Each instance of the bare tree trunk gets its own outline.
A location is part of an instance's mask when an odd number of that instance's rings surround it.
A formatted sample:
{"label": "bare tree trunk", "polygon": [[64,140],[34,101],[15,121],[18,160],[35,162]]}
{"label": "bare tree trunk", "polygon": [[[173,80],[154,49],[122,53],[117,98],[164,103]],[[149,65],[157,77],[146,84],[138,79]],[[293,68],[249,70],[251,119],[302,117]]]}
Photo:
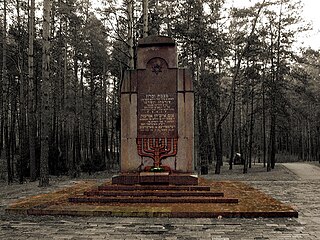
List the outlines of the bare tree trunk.
{"label": "bare tree trunk", "polygon": [[275,157],[276,143],[275,144],[276,138],[275,134],[276,126],[276,118],[275,113],[271,112],[270,115],[271,115],[270,124],[270,133],[269,150],[269,154],[268,158],[267,171],[269,171],[274,168]]}
{"label": "bare tree trunk", "polygon": [[148,35],[148,0],[143,0],[143,37],[147,37]]}
{"label": "bare tree trunk", "polygon": [[84,64],[82,61],[80,72],[80,81],[81,97],[80,102],[81,100],[81,108],[80,121],[79,121],[81,125],[80,128],[80,137],[79,141],[81,144],[81,148],[82,154],[80,155],[84,158],[82,160],[86,161],[88,158],[88,141],[86,128],[85,113],[86,108],[85,103],[85,95],[84,76]]}
{"label": "bare tree trunk", "polygon": [[[244,156],[243,153],[244,155],[243,139],[244,139],[243,135],[243,131],[242,126],[244,121],[243,120],[243,107],[241,104],[239,107],[238,120],[239,118],[238,122],[239,120],[238,126],[239,124],[238,131],[238,150],[240,154],[241,158],[245,157]],[[241,85],[241,84],[242,83],[238,84]],[[243,161],[243,159],[240,160]]]}
{"label": "bare tree trunk", "polygon": [[170,11],[168,6],[167,5],[166,11],[167,15],[166,20],[167,30],[167,34],[170,38],[172,35],[171,27],[170,23],[170,19],[169,17],[170,15]]}
{"label": "bare tree trunk", "polygon": [[[80,111],[79,102],[79,87],[81,87],[81,91],[83,86],[82,83],[82,78],[81,81],[81,85],[79,85],[78,76],[78,72],[79,68],[78,63],[77,52],[75,52],[73,56],[73,83],[72,81],[74,93],[73,106],[74,110],[73,123],[73,129],[72,150],[72,158],[69,171],[69,175],[74,178],[80,176],[79,169],[80,171],[79,162],[81,159],[81,155],[80,128],[80,119],[82,116],[84,109],[83,107],[82,111]],[[67,58],[67,53],[65,55]],[[83,101],[83,98],[80,100]],[[83,91],[82,94],[84,94]],[[67,64],[66,62],[65,65]]]}
{"label": "bare tree trunk", "polygon": [[16,86],[12,86],[13,85],[15,85],[11,82],[12,89],[11,89],[10,93],[11,98],[10,105],[10,122],[9,141],[9,149],[10,147],[9,154],[8,154],[10,159],[12,174],[12,178],[14,178],[14,177],[15,171],[14,173],[15,165],[15,159],[14,157],[16,153],[16,138],[15,131],[16,133],[17,107],[17,90]]}
{"label": "bare tree trunk", "polygon": [[91,75],[89,86],[90,88],[90,111],[89,109],[90,115],[90,136],[89,145],[90,161],[90,165],[89,174],[91,174],[91,168],[96,160],[97,156],[96,134],[97,127],[96,129],[97,122],[96,103],[96,90],[97,88],[94,81],[94,77]]}
{"label": "bare tree trunk", "polygon": [[[236,84],[232,84],[232,114],[231,119],[232,117],[231,136],[231,146],[230,153],[229,166],[229,170],[232,170],[233,161],[234,157],[235,141],[235,118],[236,100]],[[235,64],[236,62],[236,54],[235,52]]]}
{"label": "bare tree trunk", "polygon": [[246,85],[245,89],[247,89],[245,96],[245,108],[244,131],[244,142],[243,153],[242,155],[244,160],[243,171],[244,174],[248,172],[248,160],[249,162],[248,156],[249,138],[248,134],[249,122],[249,95],[248,91],[249,85],[248,81],[246,81]]}
{"label": "bare tree trunk", "polygon": [[[200,149],[201,169],[201,174],[208,174],[209,164],[209,155],[210,157],[209,148],[209,137],[208,116],[208,108],[207,106],[208,102],[207,95],[206,91],[200,91],[205,89],[205,80],[206,82],[205,74],[204,69],[205,71],[205,57],[201,55],[200,60],[200,82],[199,80],[200,88],[201,89],[199,92],[200,116],[199,134],[200,138],[199,145]],[[214,141],[215,145],[219,143],[215,141]]]}
{"label": "bare tree trunk", "polygon": [[275,98],[275,86],[274,88],[275,80],[275,72],[274,67],[275,69],[274,58],[274,46],[273,39],[272,26],[270,23],[270,31],[271,35],[270,37],[271,41],[270,48],[271,68],[271,80],[270,94],[269,92],[270,98],[270,108],[269,112],[270,116],[270,130],[268,146],[267,166],[267,172],[271,171],[271,155],[273,155],[273,140],[274,140],[273,136],[275,128],[274,127],[275,115],[274,110],[275,112],[275,102],[274,104]]}
{"label": "bare tree trunk", "polygon": [[[222,139],[223,137],[222,124],[217,124],[215,127],[214,140],[215,138],[215,151],[216,161],[215,174],[220,174],[221,170],[221,168],[223,165],[223,144]],[[220,120],[218,119],[221,119],[221,111],[219,110],[217,114],[216,121],[216,122]],[[221,98],[219,97],[217,98],[218,106],[219,106],[218,109],[221,109]]]}
{"label": "bare tree trunk", "polygon": [[276,145],[276,123],[277,119],[276,114],[276,99],[278,94],[279,94],[277,85],[280,79],[280,52],[281,36],[281,32],[282,10],[282,0],[281,3],[279,17],[278,26],[277,47],[277,63],[276,68],[275,77],[272,77],[271,92],[271,102],[270,123],[270,131],[269,160],[269,166],[268,170],[274,169],[275,165]]}
{"label": "bare tree trunk", "polygon": [[7,160],[7,165],[8,183],[12,183],[13,181],[13,172],[10,154],[9,130],[8,118],[9,110],[9,102],[8,102],[10,94],[9,93],[9,87],[7,67],[7,0],[4,0],[3,5],[3,14],[4,12],[3,21],[3,41],[2,62],[2,89],[1,89],[3,93],[3,118],[4,138],[4,142],[5,156]]}
{"label": "bare tree trunk", "polygon": [[41,105],[42,103],[41,134],[41,155],[40,170],[40,174],[39,187],[45,187],[49,185],[49,165],[48,161],[49,151],[49,142],[51,126],[51,115],[50,96],[51,92],[50,79],[50,44],[49,40],[50,34],[50,13],[52,2],[52,0],[44,0],[43,11],[43,42],[42,65],[42,86],[41,90],[42,100]]}
{"label": "bare tree trunk", "polygon": [[[19,149],[20,155],[18,161],[18,167],[19,183],[22,184],[24,177],[24,169],[26,165],[26,154],[27,150],[26,145],[27,147],[26,132],[26,107],[25,90],[26,86],[25,82],[23,68],[24,70],[23,61],[23,55],[22,51],[23,41],[22,37],[19,33],[18,37],[17,46],[18,50],[17,63],[18,68],[20,85],[19,104]],[[19,32],[21,34],[21,29],[20,6],[20,1],[18,0],[16,1],[17,19],[17,25]]]}
{"label": "bare tree trunk", "polygon": [[[267,167],[267,171],[271,171],[272,167],[271,168],[271,164],[275,156],[275,123],[276,119],[275,108],[275,93],[276,95],[275,88],[275,78],[274,73],[272,73],[271,80],[270,100],[271,102],[270,111],[270,133],[268,149]],[[271,64],[272,69],[274,69],[273,56],[271,56]],[[272,70],[273,72],[275,71],[273,70]]]}
{"label": "bare tree trunk", "polygon": [[29,116],[28,123],[30,127],[29,132],[29,140],[30,172],[30,181],[36,181],[37,176],[36,157],[36,130],[37,132],[36,125],[37,125],[36,121],[35,106],[36,96],[35,92],[34,71],[34,41],[35,35],[34,37],[35,27],[35,0],[30,0],[29,27],[29,42],[28,57],[29,91]]}
{"label": "bare tree trunk", "polygon": [[127,6],[128,20],[128,29],[127,38],[127,42],[129,49],[129,64],[128,64],[130,69],[134,69],[134,52],[133,35],[133,0],[128,0]]}
{"label": "bare tree trunk", "polygon": [[266,167],[266,160],[267,150],[266,133],[266,121],[265,104],[265,75],[263,74],[262,92],[262,120],[263,142],[263,166]]}
{"label": "bare tree trunk", "polygon": [[[110,134],[110,158],[112,163],[112,167],[116,166],[115,165],[115,155],[114,148],[115,140],[114,142],[115,136],[114,138],[115,132],[115,125],[114,121],[115,117],[115,106],[113,103],[113,109],[112,107],[111,112],[110,127],[111,125]],[[114,104],[115,99],[114,94],[112,96],[112,101]]]}
{"label": "bare tree trunk", "polygon": [[[107,161],[107,165],[110,169],[112,166],[111,161],[112,159],[110,154],[109,145],[111,141],[109,141],[110,139],[109,132],[110,134],[110,123],[111,109],[111,105],[109,101],[109,98],[107,98],[106,107],[107,107],[106,112],[106,140],[106,153]],[[107,92],[110,92],[109,83],[107,86]],[[120,69],[122,69],[121,67],[120,65]],[[123,77],[119,78],[122,79],[122,78]]]}
{"label": "bare tree trunk", "polygon": [[[305,120],[307,121],[307,132],[308,142],[307,140],[308,148],[308,155],[307,159],[308,161],[312,161],[312,143],[311,134],[310,121],[309,119]],[[311,109],[310,113],[312,111]]]}
{"label": "bare tree trunk", "polygon": [[108,160],[108,139],[107,120],[107,82],[106,77],[107,79],[106,72],[106,67],[104,62],[103,67],[103,71],[102,88],[102,92],[101,96],[102,96],[101,102],[102,112],[102,125],[101,144],[102,158],[105,165],[107,165]]}
{"label": "bare tree trunk", "polygon": [[[66,93],[66,87],[68,84],[68,45],[66,39],[64,39],[61,35],[62,41],[61,39],[61,43],[64,47],[63,54],[62,52],[63,58],[63,72],[61,77],[60,88],[60,117],[61,119],[60,128],[59,157],[60,163],[65,171],[67,170],[68,156],[68,147],[67,124],[66,99],[67,94]],[[60,24],[62,30],[64,26],[65,27],[64,31],[67,32],[68,30],[68,25],[67,20],[61,20]],[[62,2],[59,3],[62,4]]]}
{"label": "bare tree trunk", "polygon": [[249,168],[253,167],[252,166],[252,157],[253,139],[254,121],[254,82],[253,84],[254,80],[252,78],[251,81],[251,105],[250,103],[251,108],[250,113],[250,121],[249,144]]}
{"label": "bare tree trunk", "polygon": [[216,156],[217,160],[216,161],[215,174],[220,174],[222,163],[222,130],[221,126],[219,126],[216,128],[215,137],[214,135],[215,141],[215,146]]}

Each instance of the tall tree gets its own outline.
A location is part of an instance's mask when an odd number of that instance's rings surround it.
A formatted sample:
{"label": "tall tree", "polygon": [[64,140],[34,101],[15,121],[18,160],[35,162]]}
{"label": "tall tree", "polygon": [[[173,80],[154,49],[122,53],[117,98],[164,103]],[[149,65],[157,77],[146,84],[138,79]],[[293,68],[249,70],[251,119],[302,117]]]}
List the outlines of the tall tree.
{"label": "tall tree", "polygon": [[147,37],[148,35],[148,15],[149,17],[148,10],[148,0],[143,0],[143,37]]}
{"label": "tall tree", "polygon": [[42,111],[41,126],[41,154],[40,171],[40,175],[39,186],[44,187],[49,186],[49,166],[48,162],[49,154],[49,142],[51,126],[51,108],[52,108],[50,100],[51,91],[50,72],[50,13],[52,4],[52,0],[44,0],[43,9],[43,21],[42,38],[43,42],[42,65],[42,80],[41,93],[42,97],[41,106]]}
{"label": "tall tree", "polygon": [[128,25],[127,42],[129,50],[129,64],[128,64],[130,69],[134,69],[134,38],[133,40],[134,35],[133,31],[134,17],[134,7],[133,0],[126,0],[127,7],[128,21],[127,19]]}
{"label": "tall tree", "polygon": [[35,0],[31,0],[29,8],[29,37],[28,60],[28,67],[29,89],[29,110],[28,114],[29,118],[28,120],[29,130],[29,146],[30,168],[30,181],[35,181],[37,177],[36,156],[36,144],[37,126],[35,108],[36,102],[35,104],[36,98],[35,88],[34,67],[34,50],[35,28]]}
{"label": "tall tree", "polygon": [[7,64],[7,9],[7,0],[4,0],[3,5],[3,39],[2,62],[2,97],[2,105],[3,103],[2,112],[2,119],[4,132],[4,144],[5,156],[7,160],[8,183],[12,183],[13,181],[13,175],[14,175],[12,166],[10,150],[11,150],[10,146],[9,135],[9,117],[8,119],[9,111],[9,96],[10,98],[9,89],[9,84]]}
{"label": "tall tree", "polygon": [[[261,16],[263,8],[266,7],[266,0],[261,1],[263,2],[257,4],[256,6],[257,8],[251,13],[252,15],[252,20],[249,34],[245,39],[243,48],[241,49],[236,62],[235,68],[232,79],[232,89],[233,89],[237,79],[240,77],[241,73],[241,68],[242,62],[244,58],[248,52],[251,46],[252,42],[252,40],[254,37],[258,21]],[[224,113],[219,120],[217,124],[217,130],[221,128],[224,121],[225,121],[229,114],[232,108],[232,104],[234,103],[234,98],[231,94],[228,105]],[[235,94],[235,91],[232,91],[232,94]],[[230,161],[229,159],[229,163],[230,165]],[[233,152],[233,150],[230,151]],[[229,156],[232,157],[234,156]],[[215,171],[218,172],[220,171]]]}
{"label": "tall tree", "polygon": [[25,169],[27,165],[28,149],[27,144],[28,146],[26,123],[26,119],[27,115],[26,112],[27,108],[26,93],[27,83],[25,76],[25,51],[24,53],[25,46],[24,42],[25,37],[24,36],[25,30],[23,29],[21,11],[21,4],[19,0],[16,1],[17,21],[17,32],[16,36],[17,40],[16,39],[17,45],[17,71],[18,69],[17,77],[19,80],[19,117],[18,122],[19,122],[18,126],[19,132],[19,149],[20,155],[17,163],[19,176],[19,181],[22,185],[24,178]]}

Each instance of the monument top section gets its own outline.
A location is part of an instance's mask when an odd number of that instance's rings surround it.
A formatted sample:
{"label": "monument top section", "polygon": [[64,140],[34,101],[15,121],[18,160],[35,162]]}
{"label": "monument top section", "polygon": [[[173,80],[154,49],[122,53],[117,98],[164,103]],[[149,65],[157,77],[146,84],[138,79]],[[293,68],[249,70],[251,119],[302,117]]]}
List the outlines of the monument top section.
{"label": "monument top section", "polygon": [[150,36],[143,38],[138,41],[138,47],[142,47],[159,46],[176,46],[175,40],[171,38],[166,36]]}
{"label": "monument top section", "polygon": [[137,56],[137,68],[142,70],[147,69],[147,66],[150,60],[155,58],[159,59],[163,59],[167,66],[167,68],[177,68],[178,64],[177,51],[176,43],[172,38],[164,36],[149,36],[138,41]]}

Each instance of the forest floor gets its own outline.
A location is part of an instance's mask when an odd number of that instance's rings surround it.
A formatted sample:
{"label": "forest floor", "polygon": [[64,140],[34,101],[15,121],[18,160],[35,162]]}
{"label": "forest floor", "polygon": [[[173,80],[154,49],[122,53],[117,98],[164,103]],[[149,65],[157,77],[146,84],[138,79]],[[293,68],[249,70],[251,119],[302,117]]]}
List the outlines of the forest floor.
{"label": "forest floor", "polygon": [[320,209],[319,164],[295,163],[295,165],[289,164],[277,164],[275,169],[269,172],[260,164],[253,165],[247,174],[242,174],[242,166],[238,165],[230,171],[227,164],[223,165],[221,175],[215,175],[210,171],[208,175],[202,177],[222,181],[227,180],[244,182],[293,207],[299,212],[299,218],[224,218],[220,219],[206,218],[189,219],[159,218],[132,218],[104,217],[32,216],[9,214],[5,212],[5,208],[16,200],[69,187],[81,180],[88,179],[94,179],[102,182],[111,177],[114,173],[102,172],[91,176],[82,175],[81,179],[70,179],[66,177],[51,177],[51,186],[47,188],[38,188],[38,182],[27,182],[21,185],[17,183],[8,186],[4,181],[0,182],[0,239],[218,239],[222,240],[233,239],[320,239]]}

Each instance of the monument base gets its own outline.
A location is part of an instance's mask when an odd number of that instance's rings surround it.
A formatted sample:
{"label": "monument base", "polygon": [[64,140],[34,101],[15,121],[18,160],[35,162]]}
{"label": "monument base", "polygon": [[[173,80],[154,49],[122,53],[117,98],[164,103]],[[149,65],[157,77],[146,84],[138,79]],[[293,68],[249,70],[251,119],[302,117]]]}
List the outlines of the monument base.
{"label": "monument base", "polygon": [[125,185],[147,184],[158,185],[198,185],[198,177],[199,176],[186,173],[179,173],[159,172],[142,172],[138,173],[122,173],[118,175],[112,177],[112,184]]}
{"label": "monument base", "polygon": [[80,181],[70,187],[39,195],[21,199],[9,206],[6,210],[7,213],[23,214],[28,215],[59,215],[102,217],[131,217],[198,218],[244,217],[248,218],[271,217],[284,217],[289,218],[294,217],[298,217],[298,212],[293,208],[278,201],[242,182],[233,182],[229,181],[221,182],[199,178],[199,185],[195,186],[155,185],[112,185],[109,179],[101,185],[100,181]]}

